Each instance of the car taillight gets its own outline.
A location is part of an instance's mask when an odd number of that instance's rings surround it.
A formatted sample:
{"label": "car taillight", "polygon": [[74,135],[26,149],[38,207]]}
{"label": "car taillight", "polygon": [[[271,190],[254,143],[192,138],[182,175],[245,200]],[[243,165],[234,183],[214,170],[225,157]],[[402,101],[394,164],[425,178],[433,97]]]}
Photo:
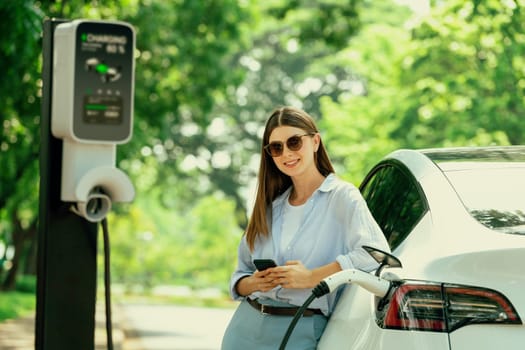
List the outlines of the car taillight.
{"label": "car taillight", "polygon": [[416,282],[402,284],[395,288],[391,294],[389,303],[382,310],[378,310],[378,324],[384,328],[410,330],[416,330],[442,332],[450,332],[469,324],[489,323],[510,324],[523,324],[515,309],[508,299],[499,292],[489,289],[477,287],[445,284],[429,284]]}

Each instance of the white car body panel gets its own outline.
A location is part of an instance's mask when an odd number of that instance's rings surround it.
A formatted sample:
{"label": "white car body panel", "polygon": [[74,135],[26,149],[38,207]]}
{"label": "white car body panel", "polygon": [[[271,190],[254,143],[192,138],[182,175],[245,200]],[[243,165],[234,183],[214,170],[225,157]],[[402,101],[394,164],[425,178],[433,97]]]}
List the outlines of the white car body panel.
{"label": "white car body panel", "polygon": [[450,334],[451,349],[465,349],[488,350],[502,349],[507,350],[523,350],[525,346],[525,327],[522,325],[471,325],[458,329]]}

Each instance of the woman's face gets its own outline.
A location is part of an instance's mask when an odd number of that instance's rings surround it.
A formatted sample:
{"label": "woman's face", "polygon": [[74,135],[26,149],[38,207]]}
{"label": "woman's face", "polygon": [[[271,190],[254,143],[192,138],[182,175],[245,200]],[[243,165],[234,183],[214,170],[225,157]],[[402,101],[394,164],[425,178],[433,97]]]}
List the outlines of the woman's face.
{"label": "woman's face", "polygon": [[[316,169],[314,154],[317,150],[320,142],[320,138],[319,134],[307,135],[304,129],[288,126],[281,126],[274,129],[269,136],[269,143],[278,142],[282,143],[282,155],[271,157],[279,170],[290,177],[295,177],[310,171]],[[292,150],[288,147],[287,142],[290,138],[295,136],[299,136],[303,146],[296,150]],[[296,143],[299,140],[295,139]]]}

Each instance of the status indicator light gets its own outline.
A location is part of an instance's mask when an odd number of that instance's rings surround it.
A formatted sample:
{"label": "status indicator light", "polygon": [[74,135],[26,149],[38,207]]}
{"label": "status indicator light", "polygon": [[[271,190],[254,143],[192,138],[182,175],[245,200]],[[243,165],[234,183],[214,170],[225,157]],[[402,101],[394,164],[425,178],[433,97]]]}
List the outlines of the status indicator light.
{"label": "status indicator light", "polygon": [[95,68],[98,73],[102,74],[106,74],[108,71],[108,66],[105,64],[97,64],[96,68]]}

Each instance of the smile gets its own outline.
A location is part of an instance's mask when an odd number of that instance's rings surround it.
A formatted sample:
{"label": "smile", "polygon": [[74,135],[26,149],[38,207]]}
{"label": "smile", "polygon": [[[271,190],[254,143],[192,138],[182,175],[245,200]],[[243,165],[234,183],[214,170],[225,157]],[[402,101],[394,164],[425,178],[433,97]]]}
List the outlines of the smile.
{"label": "smile", "polygon": [[287,161],[289,162],[284,162],[284,165],[287,166],[292,166],[296,165],[299,161],[299,159],[295,159],[297,160]]}

